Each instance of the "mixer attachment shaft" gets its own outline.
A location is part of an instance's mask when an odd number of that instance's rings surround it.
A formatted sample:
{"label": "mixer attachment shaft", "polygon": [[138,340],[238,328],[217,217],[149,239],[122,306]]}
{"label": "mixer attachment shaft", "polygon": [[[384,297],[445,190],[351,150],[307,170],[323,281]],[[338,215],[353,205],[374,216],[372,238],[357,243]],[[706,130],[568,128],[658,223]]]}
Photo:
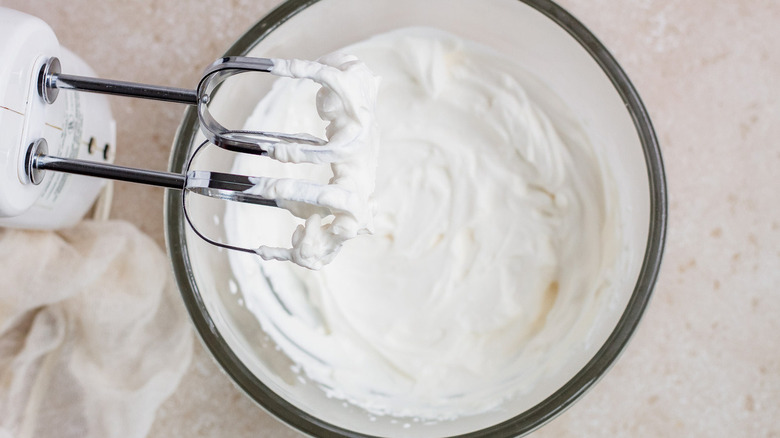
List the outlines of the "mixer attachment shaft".
{"label": "mixer attachment shaft", "polygon": [[72,90],[172,102],[196,106],[202,131],[208,141],[221,148],[235,152],[262,155],[266,154],[265,146],[281,142],[317,145],[326,145],[326,141],[306,133],[298,134],[227,129],[215,119],[208,109],[212,92],[229,77],[246,72],[261,72],[270,73],[274,66],[274,60],[266,58],[238,57],[223,57],[214,62],[205,70],[197,88],[194,90],[62,74],[60,61],[55,57],[51,57],[42,67],[38,77],[38,93],[48,103],[53,103],[57,98],[60,90]]}
{"label": "mixer attachment shaft", "polygon": [[202,170],[191,170],[183,174],[133,168],[91,161],[66,158],[48,155],[46,141],[41,139],[31,145],[27,155],[27,171],[33,184],[40,184],[45,170],[137,183],[186,191],[223,200],[270,206],[277,206],[277,201],[246,192],[256,186],[249,176]]}

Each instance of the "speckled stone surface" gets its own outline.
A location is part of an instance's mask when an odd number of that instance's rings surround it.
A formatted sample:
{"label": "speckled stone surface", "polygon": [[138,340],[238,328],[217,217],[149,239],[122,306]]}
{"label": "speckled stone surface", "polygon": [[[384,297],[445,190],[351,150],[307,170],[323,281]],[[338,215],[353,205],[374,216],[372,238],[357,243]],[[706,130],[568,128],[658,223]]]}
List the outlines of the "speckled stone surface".
{"label": "speckled stone surface", "polygon": [[[561,4],[584,22],[616,56],[641,94],[655,124],[666,163],[670,206],[669,229],[663,267],[653,300],[634,339],[609,374],[567,412],[535,433],[534,437],[675,436],[723,436],[780,437],[780,142],[780,2],[773,0],[730,1],[692,0],[560,0]],[[198,1],[0,0],[0,4],[39,16],[51,24],[63,44],[84,58],[102,77],[193,87],[202,69],[279,1],[259,0],[218,0]],[[239,392],[198,344],[193,362],[178,391],[161,407],[150,436],[294,437],[300,435],[270,417]],[[183,109],[175,105],[112,98],[113,111],[118,122],[118,164],[165,170],[171,143]],[[133,222],[163,245],[162,190],[119,183],[111,216]]]}

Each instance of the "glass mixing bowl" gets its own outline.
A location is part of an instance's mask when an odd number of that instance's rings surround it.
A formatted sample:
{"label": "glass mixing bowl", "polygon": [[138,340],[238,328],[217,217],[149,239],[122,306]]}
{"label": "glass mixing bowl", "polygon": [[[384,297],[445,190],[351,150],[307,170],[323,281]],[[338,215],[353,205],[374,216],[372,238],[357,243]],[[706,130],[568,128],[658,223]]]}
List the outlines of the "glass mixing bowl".
{"label": "glass mixing bowl", "polygon": [[[292,370],[293,363],[265,334],[254,316],[244,308],[225,251],[204,243],[184,224],[180,192],[168,191],[166,202],[167,244],[182,297],[204,344],[237,385],[267,411],[301,431],[316,436],[500,437],[527,434],[562,412],[603,376],[619,355],[635,329],[648,302],[657,276],[665,237],[667,199],[661,155],[649,117],[629,79],[606,49],[583,25],[555,3],[545,0],[290,0],[269,14],[238,40],[225,54],[270,57],[315,59],[324,54],[385,31],[408,26],[432,26],[486,45],[517,61],[554,91],[577,115],[594,145],[598,145],[620,189],[618,203],[625,251],[615,283],[616,296],[612,306],[600,316],[592,332],[592,348],[579,359],[570,361],[552,380],[490,412],[431,424],[371,415],[357,407],[329,397],[318,386]],[[238,82],[223,85],[212,99],[211,112],[239,128],[268,89],[270,82],[247,88]],[[186,113],[175,140],[170,165],[171,171],[181,172],[189,156],[201,140],[196,113],[191,107]],[[192,210],[193,217],[209,235],[224,239],[221,219],[225,205],[213,202]],[[212,168],[229,169],[234,156],[211,150],[201,158]]]}

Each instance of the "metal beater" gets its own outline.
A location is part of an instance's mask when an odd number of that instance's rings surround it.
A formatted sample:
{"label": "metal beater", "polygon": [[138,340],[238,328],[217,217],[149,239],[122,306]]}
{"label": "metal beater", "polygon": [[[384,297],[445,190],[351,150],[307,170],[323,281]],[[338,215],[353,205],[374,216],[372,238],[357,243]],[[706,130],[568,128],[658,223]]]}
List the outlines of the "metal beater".
{"label": "metal beater", "polygon": [[[225,80],[231,76],[247,72],[271,72],[275,61],[266,58],[224,57],[211,64],[205,71],[195,90],[159,86],[63,74],[60,62],[55,56],[43,64],[38,77],[38,93],[46,103],[51,104],[57,99],[60,90],[72,90],[140,98],[196,105],[202,131],[207,140],[196,149],[182,174],[126,167],[100,162],[67,158],[49,155],[46,139],[40,138],[30,144],[25,157],[25,170],[32,184],[40,184],[45,171],[54,171],[158,186],[225,200],[268,206],[277,206],[277,201],[245,192],[255,185],[248,176],[201,170],[190,170],[193,160],[208,143],[232,152],[256,155],[267,155],[266,146],[281,142],[316,145],[326,145],[326,141],[312,135],[240,130],[229,130],[214,119],[208,108],[211,93]],[[189,224],[196,234],[211,244],[230,249],[253,253],[253,249],[233,246],[212,240],[196,229],[189,216],[185,196],[182,196],[182,207]]]}

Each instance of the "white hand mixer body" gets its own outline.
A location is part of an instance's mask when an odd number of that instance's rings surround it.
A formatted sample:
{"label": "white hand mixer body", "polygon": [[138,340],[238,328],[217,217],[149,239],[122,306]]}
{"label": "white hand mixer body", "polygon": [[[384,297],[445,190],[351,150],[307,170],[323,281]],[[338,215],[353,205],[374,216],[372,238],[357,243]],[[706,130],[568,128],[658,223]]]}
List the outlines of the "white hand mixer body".
{"label": "white hand mixer body", "polygon": [[90,75],[95,74],[80,58],[60,46],[51,28],[40,19],[10,9],[0,8],[0,113],[0,226],[39,229],[51,229],[71,226],[81,219],[91,206],[105,182],[72,177],[66,174],[53,174],[40,185],[31,184],[24,166],[27,147],[38,139],[46,140],[53,155],[105,163],[112,163],[115,151],[115,123],[106,97],[96,94],[70,93],[52,104],[47,104],[38,94],[38,73],[52,55],[61,58],[75,73]]}

